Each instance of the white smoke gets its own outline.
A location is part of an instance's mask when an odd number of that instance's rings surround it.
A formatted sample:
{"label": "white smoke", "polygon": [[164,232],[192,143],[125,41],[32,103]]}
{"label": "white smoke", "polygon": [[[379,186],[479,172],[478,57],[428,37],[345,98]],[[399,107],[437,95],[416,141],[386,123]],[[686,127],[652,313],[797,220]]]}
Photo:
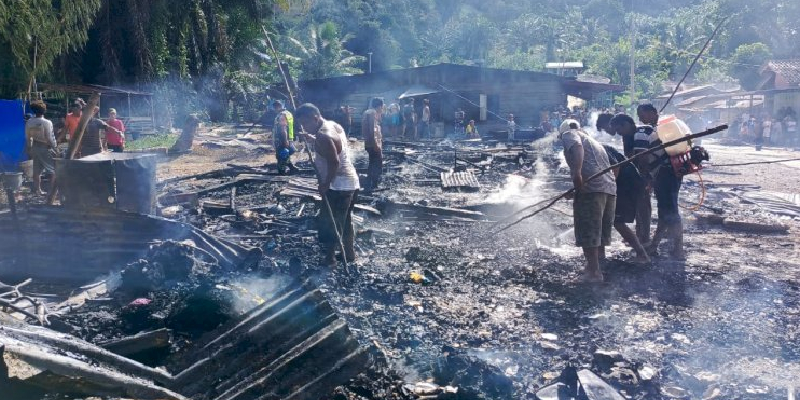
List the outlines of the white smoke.
{"label": "white smoke", "polygon": [[292,278],[282,275],[278,275],[267,278],[252,276],[237,277],[232,280],[222,287],[231,290],[234,294],[234,309],[240,313],[245,313],[254,308],[270,300],[278,292],[287,286],[291,283]]}

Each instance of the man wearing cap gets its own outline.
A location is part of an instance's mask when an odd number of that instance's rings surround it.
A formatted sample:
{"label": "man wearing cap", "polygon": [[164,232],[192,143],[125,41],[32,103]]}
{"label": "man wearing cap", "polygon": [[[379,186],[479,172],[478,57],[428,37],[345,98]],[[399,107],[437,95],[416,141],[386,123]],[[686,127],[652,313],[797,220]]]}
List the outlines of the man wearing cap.
{"label": "man wearing cap", "polygon": [[373,190],[377,188],[381,180],[383,160],[382,149],[382,139],[381,122],[384,103],[383,98],[373,98],[370,104],[370,108],[364,112],[362,119],[362,135],[365,145],[365,149],[369,156],[368,179],[368,189]]}
{"label": "man wearing cap", "polygon": [[559,138],[563,144],[565,158],[569,167],[574,187],[574,226],[576,245],[583,248],[583,252],[586,259],[586,268],[580,279],[585,282],[603,282],[603,276],[599,264],[600,259],[605,257],[605,246],[610,245],[611,233],[615,216],[616,196],[616,183],[613,173],[609,171],[589,181],[589,178],[609,167],[610,163],[607,154],[601,145],[581,130],[580,125],[576,120],[566,119],[559,128]]}
{"label": "man wearing cap", "polygon": [[273,107],[276,114],[276,118],[273,127],[273,142],[276,152],[277,165],[278,173],[282,175],[287,174],[287,167],[290,173],[294,173],[298,170],[291,161],[291,157],[296,151],[292,143],[294,140],[294,119],[292,113],[283,108],[283,104],[277,100],[273,103]]}

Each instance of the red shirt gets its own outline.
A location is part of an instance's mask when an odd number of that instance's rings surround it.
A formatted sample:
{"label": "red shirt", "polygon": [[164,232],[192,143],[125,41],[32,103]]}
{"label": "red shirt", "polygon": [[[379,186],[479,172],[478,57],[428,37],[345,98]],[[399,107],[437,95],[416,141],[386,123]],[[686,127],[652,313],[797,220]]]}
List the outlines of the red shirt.
{"label": "red shirt", "polygon": [[74,134],[77,129],[79,122],[81,118],[81,112],[76,116],[71,113],[66,115],[65,122],[65,126],[67,134],[66,136],[68,140]]}
{"label": "red shirt", "polygon": [[[124,137],[125,128],[123,123],[121,119],[119,119],[105,121],[110,127],[106,129],[107,144],[109,145],[120,146],[124,145],[125,140]],[[112,129],[111,127],[115,128],[124,134],[119,134]]]}

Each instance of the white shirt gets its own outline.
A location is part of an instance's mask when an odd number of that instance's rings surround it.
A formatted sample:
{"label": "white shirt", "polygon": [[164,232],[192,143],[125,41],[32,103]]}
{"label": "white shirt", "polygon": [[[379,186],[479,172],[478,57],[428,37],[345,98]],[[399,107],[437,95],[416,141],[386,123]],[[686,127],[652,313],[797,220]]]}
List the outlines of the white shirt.
{"label": "white shirt", "polygon": [[42,117],[35,117],[29,119],[26,123],[25,130],[26,128],[26,135],[31,138],[36,142],[48,145],[54,149],[58,147],[54,135],[52,122]]}
{"label": "white shirt", "polygon": [[[338,138],[341,143],[341,151],[338,155],[339,161],[339,166],[330,185],[330,190],[343,191],[351,191],[360,189],[358,175],[350,157],[348,141],[344,130],[340,125],[333,121],[323,120],[323,124],[317,135],[325,135],[331,138]],[[320,175],[321,181],[326,181],[331,173],[328,168],[326,159],[317,153],[315,148],[315,164]]]}

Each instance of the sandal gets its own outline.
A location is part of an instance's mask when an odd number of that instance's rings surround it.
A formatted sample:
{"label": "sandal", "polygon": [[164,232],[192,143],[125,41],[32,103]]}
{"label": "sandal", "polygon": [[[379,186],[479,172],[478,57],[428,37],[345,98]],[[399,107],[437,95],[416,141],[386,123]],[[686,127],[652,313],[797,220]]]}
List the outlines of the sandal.
{"label": "sandal", "polygon": [[601,283],[605,280],[602,274],[598,275],[591,275],[583,273],[572,282],[580,284],[595,283]]}

